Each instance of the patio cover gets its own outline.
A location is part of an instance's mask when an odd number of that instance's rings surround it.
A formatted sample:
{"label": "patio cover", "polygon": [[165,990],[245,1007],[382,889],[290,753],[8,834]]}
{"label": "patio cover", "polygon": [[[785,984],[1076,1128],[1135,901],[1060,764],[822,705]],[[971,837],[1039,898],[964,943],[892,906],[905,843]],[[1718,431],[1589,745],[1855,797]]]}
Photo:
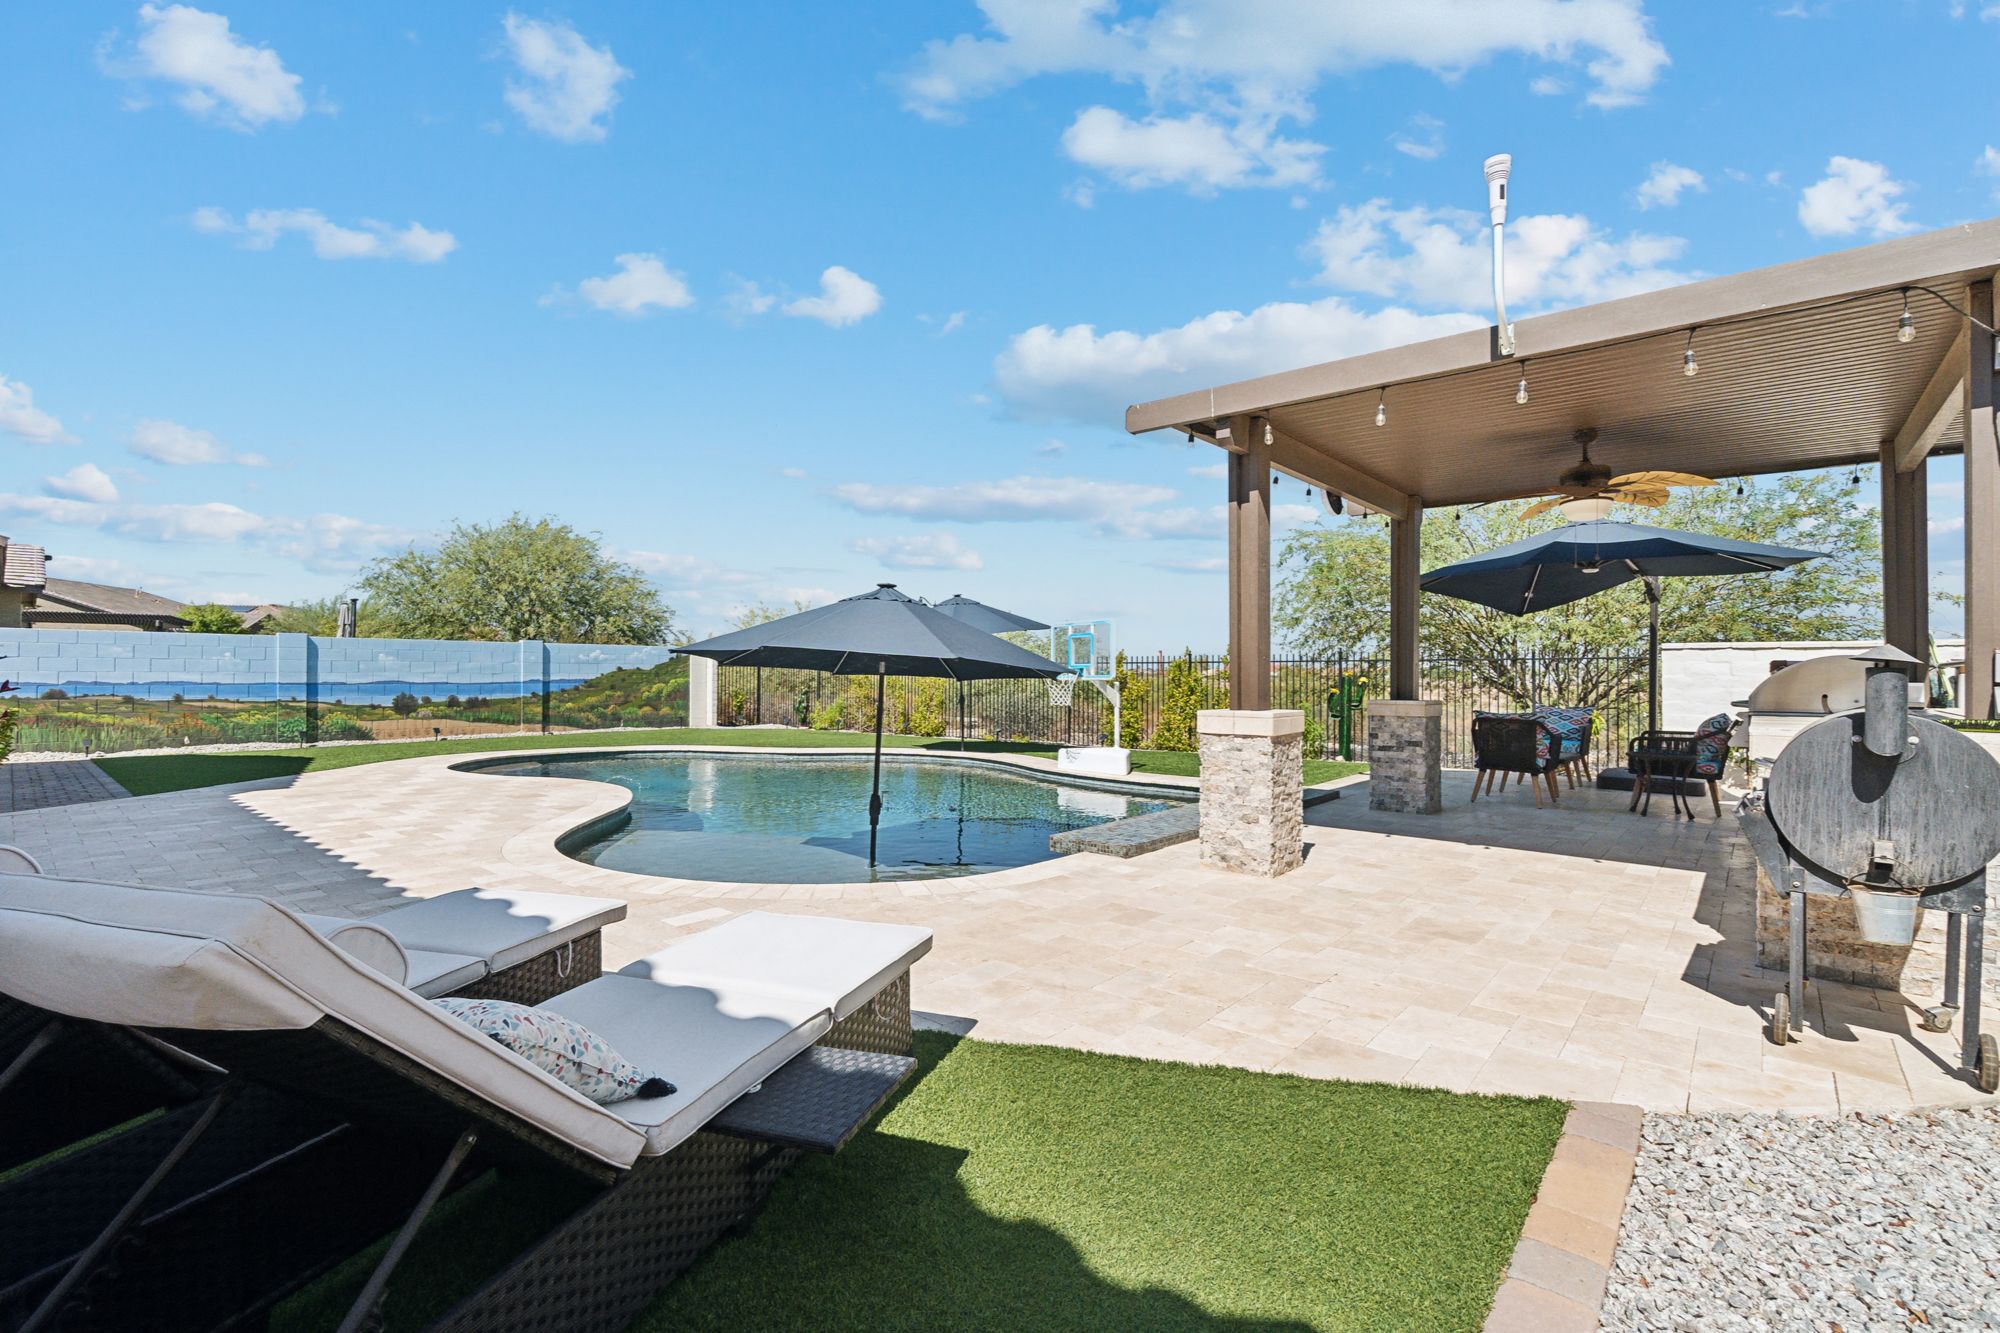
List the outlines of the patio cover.
{"label": "patio cover", "polygon": [[[1126,411],[1128,431],[1177,430],[1230,451],[1231,651],[1240,662],[1269,660],[1269,474],[1280,471],[1389,516],[1392,521],[1392,693],[1408,699],[1416,689],[1417,524],[1424,508],[1541,495],[1576,458],[1575,431],[1596,428],[1593,456],[1616,471],[1675,468],[1721,478],[1884,462],[1885,608],[1891,642],[1921,656],[1928,636],[1924,462],[1930,454],[1968,450],[1966,552],[1969,711],[1991,710],[1993,655],[2000,647],[2000,457],[1994,435],[1993,336],[1950,307],[1993,324],[1992,278],[2000,266],[2000,218],[1515,322],[1516,354],[1501,358],[1492,327],[1137,404]],[[1232,674],[1232,707],[1267,707],[1268,685],[1255,671]],[[1906,344],[1895,336],[1907,289],[1916,335]],[[1683,375],[1683,351],[1695,350],[1700,373]],[[1523,375],[1530,388],[1528,403],[1514,401]]]}

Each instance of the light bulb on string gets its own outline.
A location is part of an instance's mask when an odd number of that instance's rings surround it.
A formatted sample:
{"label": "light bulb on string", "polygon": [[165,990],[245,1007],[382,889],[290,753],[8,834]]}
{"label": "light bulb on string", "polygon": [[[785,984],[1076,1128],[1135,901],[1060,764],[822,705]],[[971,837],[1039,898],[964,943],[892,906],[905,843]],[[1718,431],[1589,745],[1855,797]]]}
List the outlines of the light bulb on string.
{"label": "light bulb on string", "polygon": [[1903,289],[1903,308],[1899,317],[1896,336],[1898,341],[1906,344],[1913,341],[1916,332],[1914,318],[1909,306],[1909,289]]}
{"label": "light bulb on string", "polygon": [[1378,403],[1374,418],[1374,424],[1377,428],[1386,426],[1387,421],[1386,406],[1386,389],[1378,392]]}
{"label": "light bulb on string", "polygon": [[1517,405],[1526,405],[1529,401],[1529,388],[1526,370],[1526,363],[1522,363],[1521,372],[1514,400]]}
{"label": "light bulb on string", "polygon": [[1693,378],[1698,374],[1698,365],[1694,348],[1694,342],[1695,330],[1690,329],[1688,339],[1683,358],[1683,372],[1686,377]]}

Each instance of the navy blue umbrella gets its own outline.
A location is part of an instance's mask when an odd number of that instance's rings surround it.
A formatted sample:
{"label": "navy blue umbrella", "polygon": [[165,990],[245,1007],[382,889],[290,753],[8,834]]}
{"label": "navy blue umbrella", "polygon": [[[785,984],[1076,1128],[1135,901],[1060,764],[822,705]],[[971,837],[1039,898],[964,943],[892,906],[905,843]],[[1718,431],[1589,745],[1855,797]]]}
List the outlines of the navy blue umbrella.
{"label": "navy blue umbrella", "polygon": [[[995,608],[960,594],[935,604],[935,609],[974,628],[996,635],[1012,632],[1048,630],[1049,624]],[[960,749],[965,748],[967,726],[966,685],[961,680],[958,687],[961,728]]]}
{"label": "navy blue umbrella", "polygon": [[1421,590],[1466,600],[1519,616],[1577,601],[1634,579],[1644,579],[1650,607],[1649,674],[1649,730],[1657,730],[1658,617],[1660,577],[1715,576],[1780,570],[1819,556],[1819,552],[1605,520],[1571,523],[1421,575]]}
{"label": "navy blue umbrella", "polygon": [[785,667],[845,674],[877,674],[873,791],[870,800],[870,863],[875,861],[875,837],[882,805],[879,793],[885,676],[943,677],[957,680],[1044,677],[1068,675],[1070,668],[961,622],[885,583],[870,592],[674,649],[679,653],[713,658],[720,665]]}

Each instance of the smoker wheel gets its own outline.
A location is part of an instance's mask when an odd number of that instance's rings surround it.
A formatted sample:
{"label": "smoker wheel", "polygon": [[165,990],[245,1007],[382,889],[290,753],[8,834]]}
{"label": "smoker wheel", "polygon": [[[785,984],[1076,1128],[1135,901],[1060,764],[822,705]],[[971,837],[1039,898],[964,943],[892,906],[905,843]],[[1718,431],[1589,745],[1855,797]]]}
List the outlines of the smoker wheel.
{"label": "smoker wheel", "polygon": [[1770,1039],[1773,1044],[1783,1046],[1791,1040],[1790,1029],[1790,1002],[1788,993],[1780,991],[1774,998],[1768,1033]]}
{"label": "smoker wheel", "polygon": [[1978,1060],[1975,1071],[1979,1088],[1982,1092],[1990,1094],[2000,1090],[2000,1043],[1993,1034],[1981,1035],[1978,1051]]}
{"label": "smoker wheel", "polygon": [[1952,1005],[1941,1005],[1928,1008],[1924,1011],[1922,1026],[1927,1031],[1935,1033],[1947,1033],[1951,1031],[1957,1012],[1957,1007]]}

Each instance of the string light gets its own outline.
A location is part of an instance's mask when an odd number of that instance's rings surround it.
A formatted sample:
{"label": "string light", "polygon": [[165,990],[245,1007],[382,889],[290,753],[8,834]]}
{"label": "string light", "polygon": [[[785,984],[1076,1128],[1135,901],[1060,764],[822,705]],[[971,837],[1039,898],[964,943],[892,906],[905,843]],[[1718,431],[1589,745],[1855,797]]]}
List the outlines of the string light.
{"label": "string light", "polygon": [[1517,405],[1526,405],[1529,401],[1529,388],[1525,361],[1521,365],[1521,372],[1514,400]]}
{"label": "string light", "polygon": [[1899,342],[1906,344],[1914,340],[1916,331],[1914,317],[1909,306],[1909,289],[1905,288],[1902,293],[1903,299],[1903,308],[1899,317],[1896,337]]}
{"label": "string light", "polygon": [[1374,425],[1379,428],[1387,425],[1386,403],[1386,388],[1378,392],[1378,403],[1374,418]]}
{"label": "string light", "polygon": [[1743,479],[1739,478],[1735,490],[1736,495],[1740,498],[1745,496],[1747,493],[1746,485]]}
{"label": "string light", "polygon": [[1329,505],[1335,516],[1344,513],[1344,497],[1337,493],[1329,493]]}
{"label": "string light", "polygon": [[1274,442],[1274,433],[1271,425],[1267,419],[1263,426],[1263,444],[1268,448],[1272,446]]}
{"label": "string light", "polygon": [[1850,486],[1859,488],[1861,482],[1861,478],[1858,466],[1851,472],[1850,479]]}
{"label": "string light", "polygon": [[1698,374],[1698,366],[1694,346],[1695,329],[1691,328],[1688,335],[1687,345],[1684,351],[1683,362],[1683,372],[1686,377],[1693,378]]}

